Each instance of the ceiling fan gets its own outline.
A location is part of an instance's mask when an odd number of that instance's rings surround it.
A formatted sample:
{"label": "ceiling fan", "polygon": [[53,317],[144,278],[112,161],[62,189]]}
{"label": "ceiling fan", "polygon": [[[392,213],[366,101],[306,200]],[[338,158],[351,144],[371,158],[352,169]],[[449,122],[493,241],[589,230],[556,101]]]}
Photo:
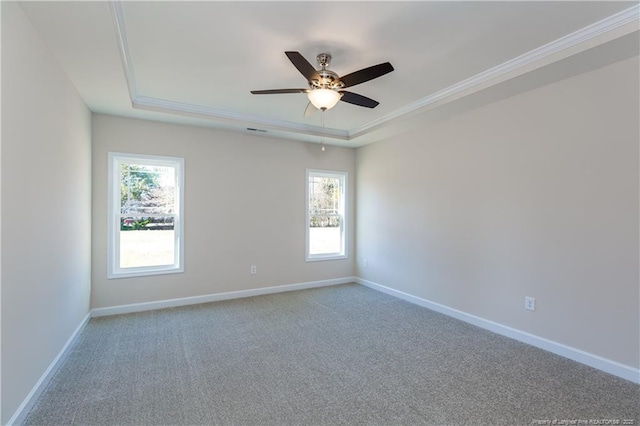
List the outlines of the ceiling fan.
{"label": "ceiling fan", "polygon": [[340,101],[368,108],[375,108],[379,102],[364,96],[343,89],[380,77],[394,70],[393,66],[388,62],[383,63],[359,70],[341,77],[327,68],[331,61],[331,55],[327,53],[320,53],[316,58],[320,69],[316,70],[299,52],[286,50],[285,54],[302,75],[307,79],[309,88],[281,89],[251,91],[252,94],[275,94],[306,93],[310,102],[305,111],[305,117],[315,110],[312,106],[323,111],[334,107]]}

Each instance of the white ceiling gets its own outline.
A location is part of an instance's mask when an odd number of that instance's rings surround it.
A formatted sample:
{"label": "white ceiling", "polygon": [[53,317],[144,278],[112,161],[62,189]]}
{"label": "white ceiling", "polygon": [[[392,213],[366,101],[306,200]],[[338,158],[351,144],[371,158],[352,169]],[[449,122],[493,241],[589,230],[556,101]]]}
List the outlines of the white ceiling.
{"label": "white ceiling", "polygon": [[[627,57],[638,54],[638,2],[585,1],[553,2],[443,2],[425,1],[403,2],[312,2],[232,1],[188,2],[66,2],[21,2],[21,5],[93,112],[209,126],[246,132],[247,127],[268,130],[265,134],[317,142],[322,134],[325,142],[346,146],[361,146],[435,115],[444,105],[467,108],[472,104],[484,103]],[[306,87],[306,81],[286,57],[285,50],[300,51],[314,66],[317,53],[329,52],[333,57],[330,69],[342,75],[383,62],[392,62],[395,72],[348,89],[381,102],[376,109],[367,109],[342,102],[324,114],[324,129],[321,124],[321,113],[303,117],[307,101],[305,94],[251,95],[249,90]]]}

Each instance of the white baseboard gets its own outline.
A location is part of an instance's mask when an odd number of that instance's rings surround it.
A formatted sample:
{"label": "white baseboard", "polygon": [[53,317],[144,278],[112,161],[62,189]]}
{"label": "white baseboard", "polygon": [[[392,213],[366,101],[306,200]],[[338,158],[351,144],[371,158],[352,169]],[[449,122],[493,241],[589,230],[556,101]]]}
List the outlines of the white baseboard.
{"label": "white baseboard", "polygon": [[71,347],[80,333],[84,328],[91,317],[90,311],[83,319],[74,331],[58,354],[48,367],[23,401],[14,414],[7,423],[7,426],[22,424],[26,417],[37,400],[46,387],[53,376],[66,357],[68,349]]}
{"label": "white baseboard", "polygon": [[173,299],[142,303],[123,305],[101,308],[92,309],[92,317],[96,317],[112,315],[175,307],[226,300],[292,291],[312,288],[329,286],[356,282],[356,277],[344,277],[341,278],[300,283],[261,288],[220,293],[198,296]]}
{"label": "white baseboard", "polygon": [[622,378],[632,382],[640,384],[640,369],[629,366],[556,342],[516,329],[470,314],[400,291],[357,277],[354,281],[360,284],[432,310],[499,334],[531,345]]}

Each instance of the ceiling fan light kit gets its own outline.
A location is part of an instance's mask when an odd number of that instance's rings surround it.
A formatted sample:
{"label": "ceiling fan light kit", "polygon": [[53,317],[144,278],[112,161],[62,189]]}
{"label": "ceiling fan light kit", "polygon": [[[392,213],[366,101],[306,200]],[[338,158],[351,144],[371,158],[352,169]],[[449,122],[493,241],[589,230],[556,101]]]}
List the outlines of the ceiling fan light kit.
{"label": "ceiling fan light kit", "polygon": [[307,94],[309,101],[317,108],[321,110],[327,110],[333,108],[338,102],[341,98],[343,94],[331,89],[321,88],[310,90]]}
{"label": "ceiling fan light kit", "polygon": [[287,51],[286,55],[292,63],[307,80],[310,89],[276,89],[251,91],[252,94],[273,94],[306,93],[309,100],[314,107],[323,111],[333,108],[340,101],[367,108],[375,108],[379,103],[374,100],[359,94],[343,90],[341,90],[382,76],[394,70],[393,66],[388,62],[383,63],[353,72],[342,77],[327,68],[331,60],[331,55],[327,53],[320,53],[316,58],[320,69],[316,70],[299,52]]}

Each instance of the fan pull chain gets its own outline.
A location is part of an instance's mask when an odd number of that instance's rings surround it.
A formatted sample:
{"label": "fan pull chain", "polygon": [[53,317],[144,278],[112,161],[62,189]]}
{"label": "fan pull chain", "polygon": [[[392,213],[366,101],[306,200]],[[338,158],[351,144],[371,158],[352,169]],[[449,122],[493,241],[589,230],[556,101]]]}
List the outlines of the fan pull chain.
{"label": "fan pull chain", "polygon": [[325,151],[325,147],[323,142],[324,140],[324,130],[325,128],[324,117],[325,109],[321,110],[321,120],[322,130],[323,132],[321,136],[321,151],[323,152]]}

